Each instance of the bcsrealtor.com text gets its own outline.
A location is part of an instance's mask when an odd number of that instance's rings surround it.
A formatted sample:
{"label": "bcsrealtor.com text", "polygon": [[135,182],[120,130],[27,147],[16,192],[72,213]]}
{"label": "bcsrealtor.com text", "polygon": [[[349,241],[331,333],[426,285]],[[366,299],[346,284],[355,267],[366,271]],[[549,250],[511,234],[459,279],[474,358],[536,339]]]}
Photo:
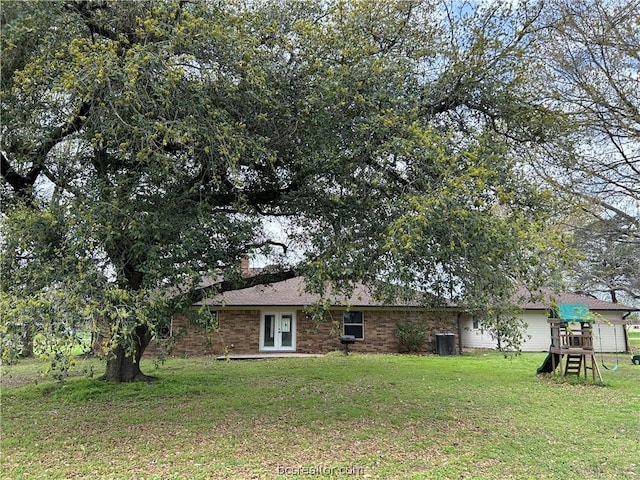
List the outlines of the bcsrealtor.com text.
{"label": "bcsrealtor.com text", "polygon": [[326,475],[333,476],[337,475],[342,476],[357,476],[365,474],[365,467],[353,466],[330,467],[324,466],[298,466],[294,467],[278,466],[277,471],[278,475],[294,476],[297,475]]}

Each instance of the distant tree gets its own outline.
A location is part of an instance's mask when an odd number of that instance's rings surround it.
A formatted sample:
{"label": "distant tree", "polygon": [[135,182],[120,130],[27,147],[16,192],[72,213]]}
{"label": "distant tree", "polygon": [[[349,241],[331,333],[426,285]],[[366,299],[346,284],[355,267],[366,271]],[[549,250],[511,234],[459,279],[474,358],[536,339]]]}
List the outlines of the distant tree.
{"label": "distant tree", "polygon": [[[357,280],[422,290],[426,303],[448,298],[474,308],[506,301],[515,283],[540,283],[558,261],[553,197],[529,179],[523,166],[555,141],[559,120],[537,95],[535,59],[527,53],[538,49],[540,8],[513,9],[508,5],[477,6],[426,1],[278,2],[89,1],[2,3],[2,234],[2,322],[25,325],[37,318],[54,361],[73,338],[77,325],[89,322],[107,333],[105,379],[114,382],[145,379],[138,362],[159,325],[206,293],[199,286],[206,275],[225,278],[211,289],[217,292],[306,274],[310,288],[321,292],[329,279],[337,289],[347,289]],[[280,259],[269,273],[242,279],[239,259],[249,253]],[[276,240],[266,223],[276,220],[285,228]],[[300,252],[296,264],[283,255],[288,248]]]}
{"label": "distant tree", "polygon": [[572,265],[570,275],[577,288],[593,294],[605,292],[615,301],[619,292],[631,301],[640,299],[640,290],[637,275],[640,252],[640,76],[640,2],[591,0],[585,2],[555,1],[548,13],[552,18],[544,52],[548,60],[549,78],[545,85],[551,88],[550,94],[571,120],[576,129],[570,140],[575,148],[565,157],[553,157],[553,161],[562,160],[551,168],[545,165],[549,180],[568,194],[567,198],[587,214],[577,215],[576,246],[583,250],[582,259]]}
{"label": "distant tree", "polygon": [[637,303],[640,299],[640,279],[638,275],[640,268],[640,243],[638,239],[638,233],[635,226],[630,227],[627,218],[615,216],[608,218],[597,218],[589,214],[587,223],[574,225],[575,232],[574,237],[575,246],[583,253],[578,259],[570,276],[572,288],[579,292],[608,298],[611,302]]}

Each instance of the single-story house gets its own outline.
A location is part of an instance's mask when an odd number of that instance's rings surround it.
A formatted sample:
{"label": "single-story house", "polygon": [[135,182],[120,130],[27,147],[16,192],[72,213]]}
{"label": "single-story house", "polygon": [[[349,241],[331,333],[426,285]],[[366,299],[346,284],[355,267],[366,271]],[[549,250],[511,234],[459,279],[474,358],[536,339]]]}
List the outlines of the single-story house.
{"label": "single-story house", "polygon": [[[447,305],[440,308],[426,308],[415,302],[399,301],[389,304],[384,304],[375,299],[368,287],[358,286],[350,297],[334,302],[320,321],[311,317],[306,308],[316,303],[319,297],[305,293],[303,277],[297,277],[277,283],[226,292],[215,299],[206,300],[194,306],[206,307],[218,328],[214,329],[193,321],[185,315],[175,315],[170,327],[151,343],[145,353],[149,355],[161,354],[167,345],[172,345],[171,355],[250,355],[284,353],[316,354],[345,349],[339,337],[352,334],[356,341],[349,347],[350,351],[366,353],[398,353],[399,343],[396,334],[398,324],[420,324],[424,329],[426,339],[421,353],[435,353],[439,341],[446,337],[448,353],[459,353],[466,348],[495,348],[497,343],[481,330],[481,323],[454,305]],[[586,297],[566,294],[556,299],[558,303],[585,303],[594,312],[611,322],[600,324],[595,328],[596,342],[603,339],[603,351],[627,351],[627,343],[623,324],[625,315],[634,309]],[[523,346],[524,351],[546,351],[551,339],[546,321],[550,305],[555,299],[549,297],[537,302],[525,303],[522,317],[528,323],[527,333],[532,336]]]}
{"label": "single-story house", "polygon": [[174,337],[172,342],[161,339],[154,340],[145,351],[152,355],[166,343],[173,344],[172,355],[199,355],[204,354],[225,355],[246,355],[290,352],[312,354],[325,353],[346,348],[339,339],[344,335],[353,335],[356,341],[349,346],[350,351],[369,353],[397,353],[399,348],[395,333],[398,323],[419,323],[426,331],[424,353],[434,352],[436,335],[440,333],[455,335],[455,353],[459,352],[458,323],[460,309],[452,307],[433,309],[424,308],[417,303],[399,301],[392,304],[384,304],[374,299],[370,290],[363,286],[357,287],[351,296],[336,302],[325,312],[323,320],[316,320],[308,313],[306,308],[316,303],[319,297],[304,292],[304,281],[301,276],[277,283],[226,292],[214,300],[205,300],[204,304],[215,319],[218,326],[217,332],[196,324],[185,315],[176,315],[166,336]]}

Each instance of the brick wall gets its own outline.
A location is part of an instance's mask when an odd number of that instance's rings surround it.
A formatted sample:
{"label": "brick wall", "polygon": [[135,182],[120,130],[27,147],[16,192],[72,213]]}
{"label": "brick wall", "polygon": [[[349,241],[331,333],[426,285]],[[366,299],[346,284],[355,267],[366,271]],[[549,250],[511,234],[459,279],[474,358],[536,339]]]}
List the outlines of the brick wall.
{"label": "brick wall", "polygon": [[[436,332],[448,330],[457,331],[456,324],[456,316],[437,312],[390,310],[392,311],[367,310],[363,311],[364,326],[364,340],[359,340],[349,346],[349,350],[365,353],[398,353],[398,342],[394,334],[397,322],[403,323],[409,321],[425,323],[428,332],[423,353],[430,353],[434,351],[435,347],[434,341]],[[342,318],[343,310],[332,310],[326,314],[323,322],[316,322],[305,317],[303,312],[298,312],[298,331],[297,352],[302,353],[310,353],[325,352],[344,349],[344,345],[340,343],[339,338],[342,333]]]}
{"label": "brick wall", "polygon": [[224,355],[227,351],[231,354],[254,354],[259,352],[260,310],[234,310],[217,312],[219,328],[208,331],[185,316],[179,315],[174,316],[172,328],[173,334],[173,339],[152,341],[145,352],[145,356],[155,356],[168,353],[173,356]]}
{"label": "brick wall", "polygon": [[[146,349],[145,356],[155,356],[166,351],[166,347],[175,341],[171,355],[176,356],[220,355],[227,354],[259,354],[259,343],[261,310],[220,310],[218,314],[219,331],[206,332],[202,326],[197,325],[184,316],[175,316],[173,323],[173,339],[154,342]],[[457,329],[457,312],[390,310],[364,310],[364,339],[348,347],[352,351],[366,353],[398,353],[398,342],[394,335],[396,328],[396,322],[404,323],[410,321],[425,324],[427,336],[423,353],[433,353],[435,349],[435,333],[451,332],[456,334],[456,353],[458,348]],[[296,310],[296,328],[297,332],[296,353],[323,353],[345,349],[338,339],[342,332],[342,310],[335,309],[326,313],[323,321],[314,321],[301,310]]]}

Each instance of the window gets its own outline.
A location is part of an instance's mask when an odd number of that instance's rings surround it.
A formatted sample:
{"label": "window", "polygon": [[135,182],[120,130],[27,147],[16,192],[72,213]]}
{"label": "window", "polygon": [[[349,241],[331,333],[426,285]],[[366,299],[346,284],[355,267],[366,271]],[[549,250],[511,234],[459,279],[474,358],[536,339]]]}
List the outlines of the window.
{"label": "window", "polygon": [[472,323],[472,327],[474,330],[478,330],[479,328],[479,321],[477,317],[473,317]]}
{"label": "window", "polygon": [[343,319],[344,335],[353,335],[357,339],[364,339],[364,334],[363,313],[360,311],[352,311],[350,312],[344,312]]}

